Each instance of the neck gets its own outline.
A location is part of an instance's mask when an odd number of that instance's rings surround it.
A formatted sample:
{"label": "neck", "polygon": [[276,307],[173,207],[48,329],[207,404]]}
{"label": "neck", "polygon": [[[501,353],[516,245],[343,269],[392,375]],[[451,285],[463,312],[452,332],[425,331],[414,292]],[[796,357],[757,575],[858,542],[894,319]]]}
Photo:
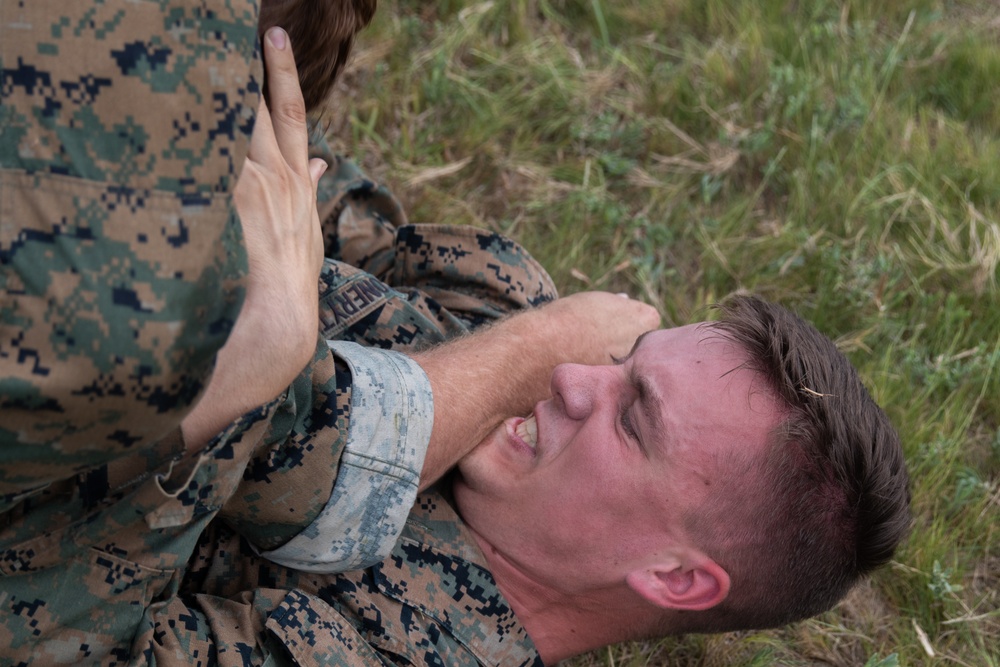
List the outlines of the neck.
{"label": "neck", "polygon": [[583,593],[560,590],[557,585],[544,582],[526,571],[470,528],[487,562],[490,571],[500,590],[530,637],[545,664],[551,664],[597,648],[634,638],[635,628],[641,627],[640,612],[645,611],[646,605],[623,586],[613,590],[607,589]]}

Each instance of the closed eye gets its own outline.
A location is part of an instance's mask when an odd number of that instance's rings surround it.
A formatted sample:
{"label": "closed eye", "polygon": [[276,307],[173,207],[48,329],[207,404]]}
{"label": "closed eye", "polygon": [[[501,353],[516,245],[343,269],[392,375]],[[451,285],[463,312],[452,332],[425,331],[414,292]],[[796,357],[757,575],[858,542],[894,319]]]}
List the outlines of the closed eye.
{"label": "closed eye", "polygon": [[[626,371],[627,375],[626,382],[631,389],[629,398],[622,406],[619,412],[618,419],[621,428],[627,437],[636,443],[644,456],[648,457],[648,453],[636,423],[633,418],[632,408],[638,401],[640,408],[644,409],[644,415],[649,411],[647,402],[649,393],[648,384],[643,377],[638,375],[636,367],[633,363]],[[613,359],[616,365],[624,365],[632,355],[630,352],[629,357]]]}
{"label": "closed eye", "polygon": [[623,408],[620,412],[619,419],[622,429],[630,439],[638,441],[638,434],[631,419],[630,410],[631,404],[630,404],[623,407]]}
{"label": "closed eye", "polygon": [[[634,440],[638,440],[638,435],[630,415],[629,410],[633,402],[629,401],[628,403],[624,404],[620,410],[618,419],[622,429],[628,437]],[[616,365],[623,365],[631,355],[631,353],[623,358],[612,356],[613,363]]]}

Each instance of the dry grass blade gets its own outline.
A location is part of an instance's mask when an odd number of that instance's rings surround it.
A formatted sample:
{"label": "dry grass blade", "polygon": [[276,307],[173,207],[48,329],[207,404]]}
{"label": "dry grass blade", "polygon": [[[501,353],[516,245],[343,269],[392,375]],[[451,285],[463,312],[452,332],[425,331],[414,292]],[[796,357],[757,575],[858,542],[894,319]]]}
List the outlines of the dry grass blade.
{"label": "dry grass blade", "polygon": [[462,170],[472,161],[472,156],[442,166],[430,168],[421,169],[406,179],[405,184],[408,187],[415,187],[428,182],[454,175]]}
{"label": "dry grass blade", "polygon": [[695,160],[683,155],[671,156],[655,155],[651,156],[657,163],[666,167],[670,170],[680,173],[706,173],[714,175],[721,175],[732,169],[739,162],[740,154],[737,150],[716,145],[709,146],[707,151],[698,151],[705,154],[705,160]]}

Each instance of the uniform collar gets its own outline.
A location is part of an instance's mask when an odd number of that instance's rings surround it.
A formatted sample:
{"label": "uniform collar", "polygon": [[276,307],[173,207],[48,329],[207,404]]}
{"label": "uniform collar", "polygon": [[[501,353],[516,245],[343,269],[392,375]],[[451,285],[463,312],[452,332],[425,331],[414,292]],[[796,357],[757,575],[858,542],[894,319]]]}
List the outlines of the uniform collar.
{"label": "uniform collar", "polygon": [[[418,495],[403,532],[391,556],[375,567],[376,578],[386,594],[416,607],[442,625],[484,665],[541,666],[542,662],[530,638],[499,590],[473,537],[453,508],[448,497],[436,488]],[[407,591],[420,591],[420,595],[410,595]]]}

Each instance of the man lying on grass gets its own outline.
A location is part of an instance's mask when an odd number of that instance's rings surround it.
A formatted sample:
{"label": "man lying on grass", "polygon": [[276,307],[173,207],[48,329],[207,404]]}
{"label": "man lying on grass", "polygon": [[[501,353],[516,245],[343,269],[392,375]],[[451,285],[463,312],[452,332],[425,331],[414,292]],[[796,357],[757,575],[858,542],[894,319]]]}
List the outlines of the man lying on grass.
{"label": "man lying on grass", "polygon": [[[341,410],[321,401],[295,417],[297,435],[247,471],[233,499],[253,512],[223,510],[204,532],[183,576],[169,637],[190,654],[231,655],[240,651],[278,664],[289,655],[297,664],[546,665],[610,643],[675,634],[778,626],[828,610],[865,574],[889,560],[909,525],[907,475],[897,434],[832,341],[786,309],[750,296],[735,296],[721,305],[721,320],[637,334],[658,324],[653,309],[613,295],[581,294],[553,301],[554,291],[544,271],[511,240],[465,227],[408,224],[396,199],[334,156],[320,189],[333,195],[319,206],[328,259],[321,276],[320,333],[338,353],[357,360],[364,345],[414,372],[406,401],[434,408],[376,422],[398,434],[388,448],[414,450],[402,466],[395,454],[365,455],[328,439],[322,425]],[[579,341],[620,329],[607,343],[629,335],[623,321],[644,323],[620,352],[605,346],[604,365],[561,363],[535,378],[521,378],[550,340]],[[334,444],[343,470],[372,470],[361,484],[320,488],[321,469],[292,489],[280,470],[283,460]],[[334,379],[352,390],[348,439],[367,428],[391,394],[354,366]],[[285,515],[304,491],[330,496],[321,516],[292,538],[273,543],[266,517]],[[263,335],[219,362],[246,365],[272,341]],[[445,448],[433,436],[415,444],[413,434],[461,424]],[[478,438],[468,417],[472,411],[498,416]],[[209,398],[239,395],[239,389],[208,394],[196,412],[226,413]],[[315,289],[274,302],[271,320],[298,299],[315,299]],[[483,316],[505,303],[510,316],[487,328]],[[508,394],[522,397],[523,411],[494,410]],[[398,524],[385,518],[385,502],[404,508]],[[513,352],[515,361],[498,374],[496,360]]]}
{"label": "man lying on grass", "polygon": [[[779,307],[743,297],[724,305],[722,322],[646,332],[660,321],[652,307],[611,294],[556,295],[544,270],[513,242],[497,234],[441,225],[407,225],[397,201],[339,160],[329,173],[308,160],[305,106],[286,31],[262,33],[271,108],[261,103],[232,201],[243,231],[220,243],[219,256],[247,256],[246,296],[204,394],[179,428],[139,443],[117,426],[139,408],[180,401],[142,383],[148,369],[139,366],[135,397],[105,379],[80,391],[108,435],[83,444],[100,455],[90,465],[37,454],[18,426],[2,473],[15,490],[4,499],[0,653],[19,664],[476,664],[512,665],[550,663],[610,642],[673,633],[771,626],[816,613],[834,604],[858,577],[889,558],[907,526],[906,475],[897,437],[844,358],[816,331]],[[105,8],[150,27],[150,42],[216,39],[220,55],[247,37],[244,23],[254,10],[229,12],[178,2],[164,9],[166,22],[138,20],[139,6]],[[204,308],[184,290],[161,331],[195,332],[206,325]],[[349,3],[273,0],[298,25],[319,26],[317,7],[347,9]],[[346,54],[354,31],[370,17],[371,3],[359,0],[362,11],[322,53]],[[192,24],[237,16],[231,30],[173,30],[190,11]],[[24,87],[24,109],[49,108],[44,87]],[[19,380],[16,404],[28,411],[40,404]],[[51,283],[48,266],[22,264],[42,287]],[[182,369],[187,352],[155,357],[167,369]],[[209,76],[213,85],[236,92],[245,79]],[[109,47],[99,40],[75,45],[92,56]],[[71,434],[87,426],[67,417],[56,426]],[[53,483],[24,488],[41,469]],[[101,352],[102,362],[125,368],[124,358]],[[234,295],[221,277],[214,283],[224,299]],[[482,332],[460,335],[520,309]],[[34,54],[33,32],[17,44]],[[106,251],[111,263],[119,243],[112,238]],[[186,393],[180,380],[163,391]]]}
{"label": "man lying on grass", "polygon": [[[192,562],[195,585],[185,586],[217,632],[238,608],[268,630],[300,664],[546,665],[610,643],[684,633],[772,627],[814,615],[832,607],[859,578],[890,559],[910,524],[907,475],[897,434],[832,341],[789,311],[753,297],[737,296],[721,305],[721,320],[643,333],[627,356],[606,365],[561,364],[550,375],[548,396],[530,414],[510,415],[440,480],[422,475],[420,492],[388,557],[360,569],[343,572],[325,554],[376,537],[357,530],[298,536],[264,559],[221,522],[213,522]],[[455,407],[435,394],[433,422],[459,420]],[[379,220],[378,230],[412,238],[417,224],[395,229]],[[378,344],[411,355],[409,344],[390,344],[399,337],[378,336]],[[430,350],[446,360],[451,342]],[[363,343],[367,335],[355,326],[349,338]],[[463,340],[488,339],[498,326]],[[364,215],[341,214],[355,228]],[[295,560],[280,557],[291,548]]]}

